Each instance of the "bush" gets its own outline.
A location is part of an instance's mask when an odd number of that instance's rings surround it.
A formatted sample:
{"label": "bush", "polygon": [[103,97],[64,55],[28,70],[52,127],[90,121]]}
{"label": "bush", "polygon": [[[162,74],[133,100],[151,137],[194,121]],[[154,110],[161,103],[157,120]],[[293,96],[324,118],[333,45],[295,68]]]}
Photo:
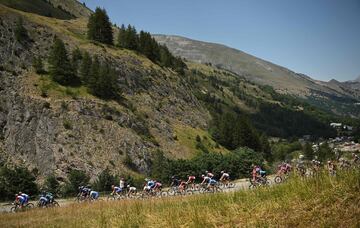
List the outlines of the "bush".
{"label": "bush", "polygon": [[32,196],[36,195],[38,192],[38,188],[35,182],[35,178],[33,174],[27,169],[23,167],[16,167],[12,169],[7,167],[8,166],[4,166],[0,168],[0,200],[9,200],[14,199],[14,194],[15,194],[21,191]]}
{"label": "bush", "polygon": [[119,181],[117,177],[113,175],[111,175],[109,170],[108,168],[101,172],[98,178],[95,182],[94,185],[94,189],[98,191],[110,191],[111,189],[111,185],[116,185]]}
{"label": "bush", "polygon": [[64,120],[63,123],[64,128],[68,130],[71,130],[72,128],[72,123],[68,120]]}
{"label": "bush", "polygon": [[90,178],[84,171],[78,170],[71,170],[68,176],[68,183],[64,186],[63,193],[66,195],[76,194],[78,191],[78,187],[80,186],[84,186],[88,185]]}

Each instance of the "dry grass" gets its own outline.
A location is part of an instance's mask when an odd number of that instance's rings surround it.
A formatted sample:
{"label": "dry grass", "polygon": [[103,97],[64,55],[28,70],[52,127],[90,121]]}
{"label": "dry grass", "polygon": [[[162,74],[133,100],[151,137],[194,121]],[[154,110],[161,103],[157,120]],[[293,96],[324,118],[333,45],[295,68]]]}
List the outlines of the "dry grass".
{"label": "dry grass", "polygon": [[337,178],[330,178],[326,175],[319,178],[305,180],[295,179],[287,183],[272,188],[212,195],[202,195],[183,198],[171,198],[140,201],[102,202],[90,204],[75,204],[63,208],[43,210],[34,210],[19,214],[0,214],[0,227],[129,227],[256,227],[359,227],[360,209],[360,197],[359,193],[360,187],[359,171],[352,172],[340,174]]}

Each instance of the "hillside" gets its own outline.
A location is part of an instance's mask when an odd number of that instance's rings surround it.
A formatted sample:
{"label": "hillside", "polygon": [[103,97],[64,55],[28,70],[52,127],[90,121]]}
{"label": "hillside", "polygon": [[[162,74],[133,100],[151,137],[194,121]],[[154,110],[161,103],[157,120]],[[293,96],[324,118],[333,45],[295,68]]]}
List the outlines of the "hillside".
{"label": "hillside", "polygon": [[[108,168],[114,175],[146,175],[150,174],[156,155],[162,152],[169,159],[190,159],[200,154],[215,153],[228,154],[239,147],[249,147],[256,151],[249,152],[255,157],[270,156],[268,136],[287,138],[311,135],[314,139],[322,137],[336,137],[336,132],[328,124],[334,121],[352,121],[324,111],[292,96],[279,93],[269,86],[259,85],[251,81],[245,76],[215,66],[185,61],[184,72],[179,73],[147,58],[139,52],[91,41],[86,36],[88,18],[84,17],[68,20],[62,20],[21,11],[0,5],[0,102],[0,163],[10,166],[24,166],[32,172],[40,184],[48,174],[53,174],[63,183],[71,170],[83,170],[94,180],[99,173]],[[73,53],[78,47],[81,53],[85,51],[115,68],[115,80],[121,91],[121,99],[101,99],[93,95],[88,87],[83,85],[64,86],[57,83],[46,73],[38,74],[33,66],[34,60],[41,58],[44,64],[45,71],[49,69],[49,54],[55,37],[63,41],[68,53]],[[22,21],[27,36],[20,41],[16,35],[19,21]]]}
{"label": "hillside", "polygon": [[358,91],[354,91],[351,87],[339,86],[334,86],[330,83],[316,81],[305,75],[296,73],[285,68],[263,60],[245,53],[241,51],[218,44],[199,41],[177,36],[161,35],[154,35],[155,39],[159,42],[166,45],[170,50],[174,54],[195,62],[202,63],[210,63],[216,67],[229,70],[244,77],[249,80],[258,84],[272,86],[278,93],[294,95],[303,99],[327,111],[333,112],[337,114],[359,117],[360,113],[359,108],[354,105],[360,98]]}
{"label": "hillside", "polygon": [[[205,135],[209,115],[179,76],[170,70],[161,68],[142,56],[130,51],[117,49],[88,41],[84,37],[87,19],[81,19],[66,21],[20,12],[0,5],[0,29],[1,33],[0,64],[1,68],[0,87],[0,123],[1,129],[0,145],[1,161],[10,164],[23,164],[42,176],[54,172],[61,178],[65,178],[68,171],[73,168],[84,170],[93,176],[108,166],[116,172],[124,171],[133,172],[124,164],[128,156],[136,166],[138,171],[145,172],[149,170],[149,164],[152,152],[162,148],[170,156],[184,158],[194,153],[191,147],[184,146],[174,139],[178,128],[183,132],[197,132],[193,139],[194,144],[196,134]],[[34,55],[46,59],[54,36],[61,38],[69,50],[77,47],[98,55],[100,59],[107,59],[117,66],[118,76],[124,99],[121,103],[101,100],[89,94],[85,88],[65,87],[53,82],[46,76],[37,75],[32,69],[31,65]],[[22,44],[14,39],[13,31],[19,16],[23,17],[24,25],[30,38]]]}
{"label": "hillside", "polygon": [[44,16],[57,18],[60,19],[69,19],[83,17],[89,17],[91,13],[91,10],[87,8],[82,4],[75,0],[16,0],[0,0],[0,4],[6,5],[6,6],[27,12],[34,13]]}
{"label": "hillside", "polygon": [[229,193],[201,195],[195,195],[187,197],[175,197],[158,199],[140,200],[105,201],[92,203],[74,204],[61,208],[37,209],[21,213],[22,220],[17,214],[0,214],[0,226],[5,227],[51,227],[55,226],[64,227],[359,227],[360,210],[358,206],[360,201],[359,170],[348,173],[343,173],[336,177],[325,175],[309,179],[296,179],[275,187]]}

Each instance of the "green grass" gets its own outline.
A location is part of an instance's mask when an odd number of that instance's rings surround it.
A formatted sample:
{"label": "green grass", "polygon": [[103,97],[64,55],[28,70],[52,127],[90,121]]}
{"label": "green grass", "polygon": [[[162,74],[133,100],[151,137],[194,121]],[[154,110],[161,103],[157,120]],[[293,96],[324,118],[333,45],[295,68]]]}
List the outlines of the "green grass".
{"label": "green grass", "polygon": [[90,204],[75,204],[62,208],[42,210],[34,210],[18,214],[0,214],[0,227],[7,227],[13,226],[20,227],[216,227],[220,226],[227,227],[359,227],[360,209],[360,187],[359,170],[340,174],[334,178],[325,174],[317,178],[303,180],[299,178],[295,178],[285,184],[269,188],[211,195],[196,195],[184,198],[178,197],[140,201],[141,200],[130,200],[115,202],[101,202]]}
{"label": "green grass", "polygon": [[41,96],[45,97],[62,98],[70,97],[75,99],[79,97],[86,97],[91,96],[88,92],[86,87],[82,86],[78,87],[63,86],[57,83],[52,80],[47,76],[41,76],[38,80],[38,88]]}
{"label": "green grass", "polygon": [[212,151],[224,153],[228,153],[228,150],[216,144],[216,143],[208,132],[199,128],[193,128],[189,126],[178,124],[174,124],[173,127],[174,130],[176,135],[176,139],[178,143],[182,146],[188,151],[188,155],[194,155],[198,152],[200,152],[200,149],[195,145],[197,144],[196,137],[199,136],[203,145],[204,145],[207,150]]}

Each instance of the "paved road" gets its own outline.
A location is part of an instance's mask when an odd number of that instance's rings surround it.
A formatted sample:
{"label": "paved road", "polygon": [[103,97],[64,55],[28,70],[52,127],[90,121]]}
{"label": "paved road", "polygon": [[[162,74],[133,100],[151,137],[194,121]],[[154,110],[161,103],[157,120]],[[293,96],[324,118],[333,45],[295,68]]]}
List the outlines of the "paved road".
{"label": "paved road", "polygon": [[[236,184],[234,188],[230,188],[223,190],[226,192],[230,192],[244,190],[248,189],[248,188],[250,184],[248,180],[249,179],[238,179],[240,180],[235,180],[234,183]],[[68,199],[56,199],[56,200],[60,205],[62,207],[69,205],[73,203],[74,203],[74,198],[70,198]],[[9,212],[12,205],[8,203],[0,203],[0,213]],[[275,183],[273,181],[273,177],[269,177],[269,178],[271,181],[271,183]],[[29,201],[32,202],[35,206],[37,203],[37,201]],[[105,200],[105,197],[100,197],[104,200]]]}

